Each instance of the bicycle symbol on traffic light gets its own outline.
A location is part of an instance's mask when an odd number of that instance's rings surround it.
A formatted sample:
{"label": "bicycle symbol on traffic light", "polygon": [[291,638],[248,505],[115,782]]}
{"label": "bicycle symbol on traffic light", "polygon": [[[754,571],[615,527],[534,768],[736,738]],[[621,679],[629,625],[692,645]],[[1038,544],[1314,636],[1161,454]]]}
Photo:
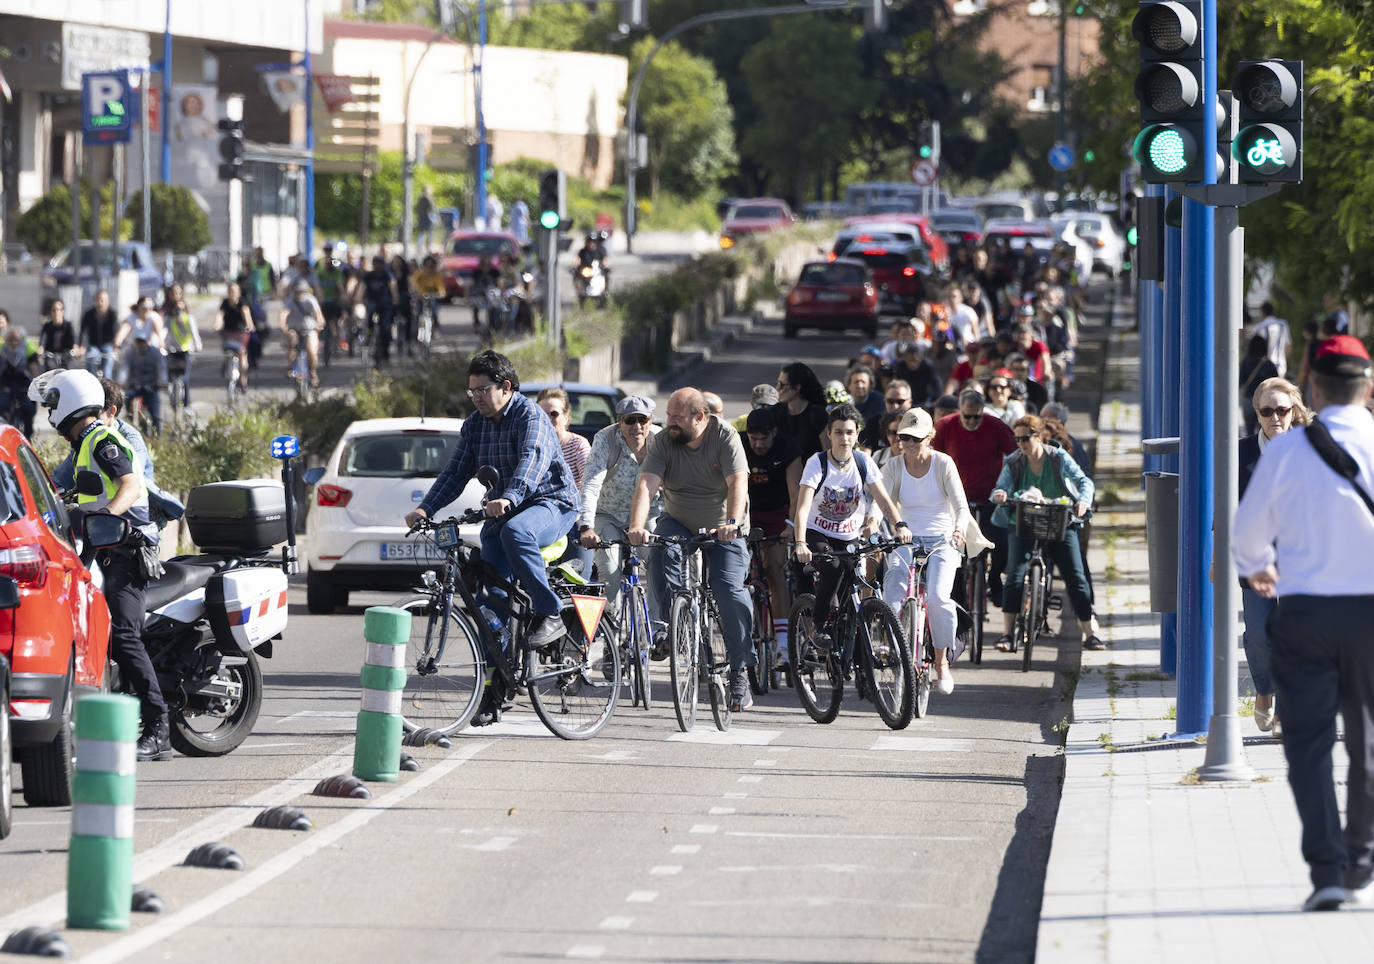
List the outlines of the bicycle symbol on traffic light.
{"label": "bicycle symbol on traffic light", "polygon": [[1261,139],[1255,141],[1248,150],[1246,154],[1246,161],[1253,168],[1261,168],[1266,164],[1271,163],[1281,166],[1285,166],[1285,156],[1281,142],[1277,139]]}

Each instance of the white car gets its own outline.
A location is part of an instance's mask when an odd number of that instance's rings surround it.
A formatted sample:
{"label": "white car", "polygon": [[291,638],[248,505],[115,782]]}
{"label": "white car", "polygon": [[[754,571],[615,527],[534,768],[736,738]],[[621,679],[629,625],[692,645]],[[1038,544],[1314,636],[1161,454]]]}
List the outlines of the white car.
{"label": "white car", "polygon": [[1086,243],[1091,248],[1093,268],[1106,271],[1114,280],[1122,272],[1125,258],[1126,241],[1108,215],[1094,212],[1069,212],[1061,216],[1067,220],[1071,220],[1076,237]]}
{"label": "white car", "polygon": [[[463,419],[406,417],[356,421],[349,426],[333,451],[326,466],[309,469],[304,477],[314,488],[306,521],[307,607],[311,613],[327,614],[347,604],[350,591],[368,589],[406,589],[414,586],[421,571],[442,566],[442,555],[425,538],[407,537],[404,516],[417,507],[442,469],[448,465]],[[484,489],[472,480],[457,499],[437,515],[446,519],[481,505]],[[480,524],[463,528],[465,541],[475,542]]]}

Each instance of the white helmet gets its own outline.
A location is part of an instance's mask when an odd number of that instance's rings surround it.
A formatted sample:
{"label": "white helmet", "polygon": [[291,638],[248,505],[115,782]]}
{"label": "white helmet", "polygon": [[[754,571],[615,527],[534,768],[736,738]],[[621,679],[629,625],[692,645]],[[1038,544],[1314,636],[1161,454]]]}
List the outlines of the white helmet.
{"label": "white helmet", "polygon": [[36,377],[30,385],[29,397],[49,409],[49,423],[63,435],[74,420],[89,416],[99,416],[105,405],[105,393],[100,381],[95,375],[83,370],[57,370]]}

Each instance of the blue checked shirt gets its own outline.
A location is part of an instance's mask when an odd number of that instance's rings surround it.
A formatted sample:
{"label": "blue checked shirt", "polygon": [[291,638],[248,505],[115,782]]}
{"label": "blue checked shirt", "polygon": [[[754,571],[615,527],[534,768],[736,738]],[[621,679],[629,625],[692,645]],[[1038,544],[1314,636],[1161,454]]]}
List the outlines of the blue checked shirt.
{"label": "blue checked shirt", "polygon": [[481,465],[491,465],[497,472],[499,497],[508,500],[517,507],[528,500],[548,501],[576,511],[580,506],[578,491],[552,422],[544,411],[517,391],[512,396],[498,422],[475,414],[465,420],[449,463],[437,478],[419,506],[432,518],[436,512],[456,499]]}

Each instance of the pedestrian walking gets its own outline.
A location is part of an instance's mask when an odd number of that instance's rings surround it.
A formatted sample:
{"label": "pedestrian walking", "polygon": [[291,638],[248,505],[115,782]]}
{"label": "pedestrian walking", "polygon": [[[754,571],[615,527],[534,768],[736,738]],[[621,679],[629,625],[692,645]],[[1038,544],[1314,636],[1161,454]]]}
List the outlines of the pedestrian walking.
{"label": "pedestrian walking", "polygon": [[1292,342],[1290,326],[1287,321],[1276,316],[1273,304],[1269,301],[1264,301],[1260,308],[1262,318],[1247,332],[1251,336],[1259,335],[1264,338],[1268,358],[1275,366],[1280,377],[1286,377],[1287,373],[1288,354],[1291,349]]}
{"label": "pedestrian walking", "polygon": [[[1267,441],[1236,513],[1232,550],[1238,572],[1258,595],[1278,600],[1268,623],[1273,679],[1279,705],[1284,706],[1283,745],[1289,768],[1289,782],[1303,827],[1301,845],[1314,889],[1302,906],[1306,911],[1335,910],[1348,901],[1374,900],[1374,777],[1369,770],[1374,754],[1374,573],[1366,560],[1374,533],[1374,421],[1364,407],[1371,390],[1371,363],[1365,347],[1352,336],[1333,336],[1319,343],[1311,368],[1311,398],[1318,415],[1305,430],[1286,433]],[[1346,826],[1343,832],[1331,765],[1338,709],[1344,719],[1349,765]]]}

